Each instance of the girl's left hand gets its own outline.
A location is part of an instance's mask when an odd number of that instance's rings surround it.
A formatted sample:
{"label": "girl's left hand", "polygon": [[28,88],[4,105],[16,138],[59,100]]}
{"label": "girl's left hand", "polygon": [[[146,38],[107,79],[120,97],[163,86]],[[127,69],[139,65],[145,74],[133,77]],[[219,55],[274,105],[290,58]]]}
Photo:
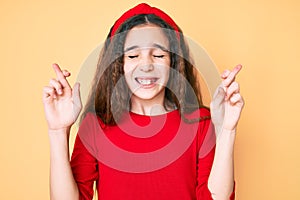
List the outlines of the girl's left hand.
{"label": "girl's left hand", "polygon": [[226,70],[222,73],[221,77],[223,80],[221,84],[217,89],[215,93],[212,101],[210,105],[211,109],[212,120],[215,126],[217,132],[223,129],[231,131],[235,130],[242,110],[244,105],[244,101],[240,93],[240,89],[239,85],[235,80],[236,76],[243,66],[237,65],[232,71]]}

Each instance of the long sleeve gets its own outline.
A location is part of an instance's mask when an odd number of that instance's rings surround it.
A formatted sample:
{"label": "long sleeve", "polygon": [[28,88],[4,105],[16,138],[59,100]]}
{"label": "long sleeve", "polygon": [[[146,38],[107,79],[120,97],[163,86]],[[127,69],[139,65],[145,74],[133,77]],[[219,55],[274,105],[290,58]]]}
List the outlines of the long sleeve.
{"label": "long sleeve", "polygon": [[86,131],[90,131],[88,129],[89,122],[85,119],[82,123],[77,134],[71,159],[71,161],[70,161],[73,174],[75,180],[78,186],[80,197],[81,200],[88,200],[93,198],[94,191],[93,190],[93,186],[95,181],[99,179],[98,170],[98,164],[97,160],[87,149],[84,145],[80,137],[81,134],[85,134]]}

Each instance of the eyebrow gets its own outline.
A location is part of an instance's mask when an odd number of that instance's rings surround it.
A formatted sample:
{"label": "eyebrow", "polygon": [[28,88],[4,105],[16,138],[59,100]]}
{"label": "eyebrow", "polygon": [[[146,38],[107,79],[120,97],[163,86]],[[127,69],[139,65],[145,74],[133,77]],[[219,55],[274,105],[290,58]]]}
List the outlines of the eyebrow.
{"label": "eyebrow", "polygon": [[[169,52],[169,50],[165,47],[159,44],[155,43],[152,45],[152,47],[161,49],[162,51]],[[133,46],[131,46],[125,49],[124,52],[124,53],[134,49],[141,48],[139,46],[135,45]],[[149,48],[151,48],[150,46]]]}
{"label": "eyebrow", "polygon": [[130,47],[129,47],[124,50],[124,52],[127,52],[134,49],[139,48],[139,46],[135,45]]}

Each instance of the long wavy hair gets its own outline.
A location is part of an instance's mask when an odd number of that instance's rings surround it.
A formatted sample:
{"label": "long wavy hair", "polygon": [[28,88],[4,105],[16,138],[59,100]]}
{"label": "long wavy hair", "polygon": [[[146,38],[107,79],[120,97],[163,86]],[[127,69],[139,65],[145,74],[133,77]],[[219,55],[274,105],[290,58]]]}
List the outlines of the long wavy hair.
{"label": "long wavy hair", "polygon": [[168,24],[159,17],[152,14],[140,14],[128,19],[120,26],[115,35],[111,36],[112,27],[107,37],[103,48],[100,53],[96,71],[92,83],[88,99],[81,116],[81,122],[88,112],[94,113],[107,125],[115,125],[124,111],[130,110],[130,91],[124,78],[124,45],[127,34],[133,27],[146,24],[153,24],[161,27],[164,33],[169,40],[171,61],[169,66],[174,70],[170,70],[169,80],[165,89],[165,97],[164,106],[166,110],[169,102],[179,110],[181,117],[187,122],[191,122],[198,121],[202,119],[209,118],[209,116],[195,119],[187,119],[185,115],[205,106],[203,104],[199,81],[197,77],[197,71],[192,63],[188,46],[184,39],[182,30],[178,27],[179,34]]}

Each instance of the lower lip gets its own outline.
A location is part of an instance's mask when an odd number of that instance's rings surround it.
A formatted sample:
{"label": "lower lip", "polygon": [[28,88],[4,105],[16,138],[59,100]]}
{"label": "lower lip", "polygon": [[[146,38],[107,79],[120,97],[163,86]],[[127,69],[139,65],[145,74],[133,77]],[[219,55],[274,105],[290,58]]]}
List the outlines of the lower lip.
{"label": "lower lip", "polygon": [[146,89],[150,89],[154,87],[155,87],[156,83],[154,83],[147,85],[143,85],[139,83],[138,83],[140,87],[141,88]]}

